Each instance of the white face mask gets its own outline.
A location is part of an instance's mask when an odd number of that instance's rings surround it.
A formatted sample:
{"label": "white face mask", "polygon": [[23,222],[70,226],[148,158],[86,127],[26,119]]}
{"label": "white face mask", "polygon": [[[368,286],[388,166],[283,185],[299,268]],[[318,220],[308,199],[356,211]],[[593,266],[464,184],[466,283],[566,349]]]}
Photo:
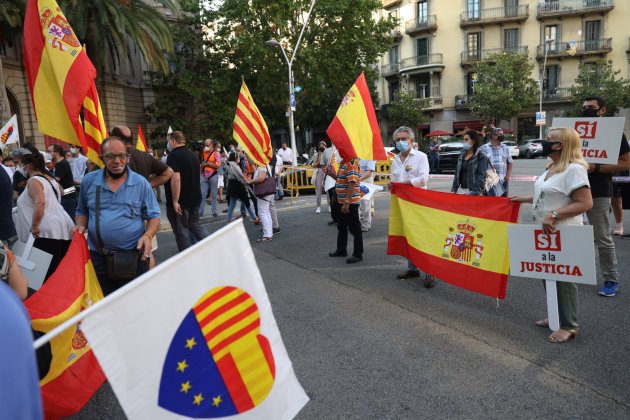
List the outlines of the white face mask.
{"label": "white face mask", "polygon": [[204,151],[207,152],[208,152],[212,149],[210,147],[206,146],[205,148],[204,146]]}
{"label": "white face mask", "polygon": [[20,165],[16,168],[17,172],[18,172],[24,176],[24,177],[28,177],[27,172],[24,166],[25,165]]}

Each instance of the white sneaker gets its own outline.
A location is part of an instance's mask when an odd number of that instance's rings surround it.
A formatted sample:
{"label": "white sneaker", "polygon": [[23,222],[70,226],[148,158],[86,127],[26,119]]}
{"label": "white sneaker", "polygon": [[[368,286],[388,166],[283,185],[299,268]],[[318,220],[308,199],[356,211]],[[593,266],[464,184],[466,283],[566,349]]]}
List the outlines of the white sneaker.
{"label": "white sneaker", "polygon": [[624,230],[623,223],[617,223],[615,228],[613,234],[616,235],[622,236],[624,234]]}
{"label": "white sneaker", "polygon": [[316,214],[320,214],[321,212],[321,211],[320,207],[317,207],[315,212]]}

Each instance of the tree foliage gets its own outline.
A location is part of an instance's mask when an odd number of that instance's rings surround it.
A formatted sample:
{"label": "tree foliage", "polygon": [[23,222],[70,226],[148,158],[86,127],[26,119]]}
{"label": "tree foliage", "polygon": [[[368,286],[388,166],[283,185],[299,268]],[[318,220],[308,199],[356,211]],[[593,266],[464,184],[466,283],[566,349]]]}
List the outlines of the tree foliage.
{"label": "tree foliage", "polygon": [[484,122],[508,120],[517,115],[523,110],[535,104],[538,90],[537,82],[530,77],[534,66],[527,56],[513,52],[508,51],[495,54],[486,61],[482,61],[475,64],[476,81],[474,85],[474,92],[469,101],[470,112],[477,116]]}
{"label": "tree foliage", "polygon": [[626,108],[630,107],[630,82],[626,79],[620,76],[621,70],[613,70],[612,61],[600,60],[593,64],[581,64],[578,75],[575,80],[574,85],[571,89],[571,94],[575,100],[576,107],[575,111],[578,116],[581,112],[582,101],[584,97],[597,96],[603,97],[606,101],[606,107],[609,113],[614,114],[621,108]]}
{"label": "tree foliage", "polygon": [[[181,5],[194,16],[202,16],[192,31],[183,27],[175,31],[175,51],[171,58],[177,69],[168,81],[171,86],[192,99],[188,105],[198,106],[199,127],[209,128],[204,134],[229,138],[241,81],[245,80],[270,129],[287,126],[285,113],[288,107],[288,68],[280,48],[265,48],[265,41],[275,39],[282,43],[290,60],[308,11],[310,0],[244,1],[240,0],[206,1],[204,9],[194,12],[196,1],[184,0]],[[370,66],[391,44],[389,34],[395,23],[392,19],[375,20],[372,13],[381,9],[382,3],[377,0],[318,0],[293,64],[294,81],[302,89],[297,95],[296,127],[326,127],[332,119],[343,97],[361,72],[365,71],[368,83],[376,79],[378,73]],[[156,119],[162,118],[154,110],[163,108],[162,115],[170,115],[176,119],[190,118],[184,112],[191,112],[177,104],[177,109],[168,110],[168,104],[162,101],[148,112]],[[200,33],[202,24],[209,28],[209,34],[198,42],[190,38]]]}
{"label": "tree foliage", "polygon": [[398,91],[395,96],[394,101],[389,104],[387,108],[387,115],[389,120],[394,127],[402,126],[402,125],[410,127],[416,130],[418,126],[425,123],[428,119],[426,115],[423,111],[429,106],[429,99],[416,99],[413,94],[402,91]]}

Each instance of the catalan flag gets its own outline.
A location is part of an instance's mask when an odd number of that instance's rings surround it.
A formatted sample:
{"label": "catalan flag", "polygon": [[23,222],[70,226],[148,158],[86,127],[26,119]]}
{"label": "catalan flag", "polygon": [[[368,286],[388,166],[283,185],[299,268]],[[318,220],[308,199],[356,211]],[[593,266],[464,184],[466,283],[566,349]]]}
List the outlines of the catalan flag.
{"label": "catalan flag", "polygon": [[147,149],[147,142],[143,132],[142,129],[141,125],[139,123],[138,128],[138,132],[136,144],[136,149],[140,150],[141,151],[146,151]]}
{"label": "catalan flag", "polygon": [[344,97],[334,118],[326,132],[339,151],[341,157],[345,159],[357,158],[368,160],[387,160],[369,89],[367,85],[364,73],[362,73]]}
{"label": "catalan flag", "polygon": [[[47,371],[40,381],[46,419],[53,419],[69,416],[79,411],[105,381],[105,377],[81,329],[80,323],[51,340],[50,345],[52,356],[49,366],[40,366],[40,370]],[[76,233],[66,255],[57,269],[40,289],[24,302],[31,318],[33,330],[45,333],[51,330],[103,298],[102,292],[89,256],[87,241],[83,235]]]}
{"label": "catalan flag", "polygon": [[490,296],[503,299],[505,295],[509,270],[508,235],[508,225],[516,223],[520,204],[512,202],[507,198],[460,195],[426,190],[395,183],[392,190],[390,209],[390,220],[388,244],[388,254],[404,256],[425,272],[456,286]]}
{"label": "catalan flag", "polygon": [[[107,135],[102,112],[94,82],[96,71],[57,3],[53,0],[28,0],[24,24],[24,59],[28,84],[38,122],[40,132],[68,143],[83,146],[89,159],[102,166],[100,158],[100,144]],[[79,117],[83,110],[83,122]]]}
{"label": "catalan flag", "polygon": [[17,116],[13,115],[9,120],[0,130],[0,150],[3,150],[6,145],[11,144],[18,142],[19,138],[19,133],[17,121]]}
{"label": "catalan flag", "polygon": [[[225,418],[292,419],[307,402],[308,398],[296,378],[273,316],[270,303],[242,222],[238,221],[229,225],[183,252],[173,257],[105,299],[86,315],[81,325],[127,417],[133,419]],[[209,278],[199,267],[205,264],[210,253],[224,264],[220,276]],[[183,278],[186,282],[174,282],[173,278]]]}
{"label": "catalan flag", "polygon": [[247,86],[243,80],[239,96],[233,126],[233,137],[246,153],[257,165],[264,166],[270,162],[273,156],[273,151],[268,129],[263,117],[255,104]]}

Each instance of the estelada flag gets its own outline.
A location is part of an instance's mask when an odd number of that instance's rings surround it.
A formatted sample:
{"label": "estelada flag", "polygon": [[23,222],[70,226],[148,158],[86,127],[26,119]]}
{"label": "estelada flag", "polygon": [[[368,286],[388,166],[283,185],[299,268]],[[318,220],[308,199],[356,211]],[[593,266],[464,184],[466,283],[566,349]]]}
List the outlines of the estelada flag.
{"label": "estelada flag", "polygon": [[[127,417],[131,419],[166,419],[227,417],[243,419],[286,419],[294,417],[307,402],[308,398],[297,380],[274,318],[267,294],[242,222],[237,221],[166,261],[106,298],[87,313],[81,325]],[[223,263],[220,275],[210,277],[198,267],[206,264],[209,253]]]}
{"label": "estelada flag", "polygon": [[[107,134],[100,104],[94,82],[96,71],[57,3],[53,0],[28,0],[24,24],[24,60],[28,84],[37,119],[40,132],[68,143],[83,146],[88,158],[101,166],[100,153],[100,144]],[[79,115],[83,109],[83,123]]]}
{"label": "estelada flag", "polygon": [[236,111],[233,126],[233,137],[246,153],[257,165],[264,166],[270,162],[273,156],[273,152],[269,132],[267,126],[263,117],[256,105],[247,86],[243,80],[237,103]]}
{"label": "estelada flag", "polygon": [[[43,369],[48,372],[40,379],[40,384],[46,418],[53,419],[69,416],[79,411],[105,381],[105,377],[82,331],[80,323],[62,333],[50,341],[50,349],[52,356],[49,366],[40,366],[40,373]],[[76,232],[67,253],[56,270],[38,291],[24,302],[32,321],[32,326],[35,331],[46,333],[103,298],[102,292],[91,261],[86,239],[83,235]],[[39,349],[38,356],[43,351]]]}
{"label": "estelada flag", "polygon": [[147,142],[143,132],[142,129],[141,125],[139,123],[138,128],[138,132],[136,144],[136,149],[140,150],[141,151],[146,151],[147,149]]}
{"label": "estelada flag", "polygon": [[387,160],[370,92],[366,82],[365,76],[362,72],[355,83],[344,97],[338,110],[326,133],[339,151],[341,158],[346,159],[356,158],[368,160]]}
{"label": "estelada flag", "polygon": [[508,235],[508,225],[516,223],[520,204],[512,202],[507,198],[462,195],[425,190],[406,185],[394,183],[391,196],[388,247],[388,255],[401,255],[425,272],[456,286],[490,296],[503,299],[505,295],[509,270]]}
{"label": "estelada flag", "polygon": [[19,138],[19,134],[17,122],[17,115],[13,115],[9,120],[0,130],[0,150],[3,150],[6,145],[16,143]]}

